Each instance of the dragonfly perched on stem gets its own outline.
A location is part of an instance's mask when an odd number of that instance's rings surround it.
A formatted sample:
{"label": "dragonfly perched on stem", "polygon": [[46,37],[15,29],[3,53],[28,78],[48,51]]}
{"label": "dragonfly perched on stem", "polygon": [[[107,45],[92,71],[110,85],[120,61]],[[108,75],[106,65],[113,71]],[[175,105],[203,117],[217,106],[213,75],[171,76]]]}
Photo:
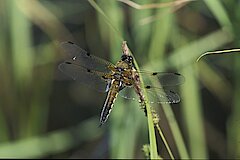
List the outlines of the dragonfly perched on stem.
{"label": "dragonfly perched on stem", "polygon": [[[64,42],[60,44],[60,45],[63,50],[68,56],[68,57],[63,63],[59,64],[59,69],[68,76],[73,79],[88,85],[93,88],[101,92],[107,92],[107,97],[104,104],[101,114],[100,119],[100,126],[104,124],[107,120],[112,109],[114,102],[119,94],[123,97],[129,99],[138,100],[143,105],[146,103],[176,103],[180,102],[180,98],[176,92],[169,90],[165,90],[162,87],[178,85],[184,83],[184,77],[177,73],[159,72],[155,72],[137,71],[134,62],[134,60],[127,47],[126,42],[123,42],[122,49],[122,54],[121,59],[115,65],[110,62],[103,59],[95,56],[87,52],[79,47],[79,46],[72,42]],[[148,77],[147,80],[157,80],[161,83],[161,87],[156,87],[152,86],[148,81],[144,82],[146,90],[150,97],[149,102],[146,102],[140,86],[141,80],[140,82],[139,74],[143,77]],[[136,93],[133,97],[127,90],[132,90],[133,87]]]}

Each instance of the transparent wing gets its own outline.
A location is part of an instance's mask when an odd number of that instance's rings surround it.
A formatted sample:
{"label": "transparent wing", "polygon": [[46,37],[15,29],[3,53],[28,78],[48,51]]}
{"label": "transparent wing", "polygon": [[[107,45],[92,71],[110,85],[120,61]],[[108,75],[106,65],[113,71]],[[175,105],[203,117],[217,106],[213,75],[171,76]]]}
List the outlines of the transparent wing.
{"label": "transparent wing", "polygon": [[[146,103],[178,103],[180,102],[180,98],[178,94],[171,90],[160,88],[154,87],[147,85],[149,86],[145,86],[145,89],[147,93],[148,98],[148,102]],[[135,91],[133,87],[126,87],[118,94],[122,97],[127,99],[139,101],[139,96]]]}
{"label": "transparent wing", "polygon": [[[139,73],[143,79],[145,87],[146,93],[147,91],[149,103],[176,103],[180,102],[180,98],[178,94],[171,90],[166,88],[173,86],[179,85],[183,83],[184,83],[185,79],[182,75],[177,73],[163,72],[156,72],[140,71]],[[132,93],[135,92],[135,91],[133,87],[125,87],[124,91],[120,91],[120,95],[125,98],[135,100],[139,100],[139,95],[136,93]],[[154,86],[151,84],[159,84],[160,81],[160,83],[159,87]]]}
{"label": "transparent wing", "polygon": [[85,68],[80,66],[74,62],[68,61],[64,61],[66,62],[62,63],[58,66],[61,71],[74,80],[76,80],[84,84],[85,84],[94,89],[101,92],[107,92],[108,90],[108,82],[103,79],[102,76],[106,74],[102,72],[99,72]]}
{"label": "transparent wing", "polygon": [[170,86],[174,86],[178,85],[183,84],[185,80],[184,76],[182,76],[182,75],[178,73],[162,72],[154,72],[140,71],[139,73],[143,78],[144,84],[146,83],[150,83],[154,81],[156,81],[160,82],[161,86],[163,87]]}
{"label": "transparent wing", "polygon": [[108,67],[110,66],[114,66],[112,63],[100,58],[93,55],[92,55],[79,47],[79,46],[72,42],[64,42],[60,44],[60,45],[62,49],[68,56],[68,61],[75,61],[75,65],[76,64],[85,68],[92,70],[94,70],[107,73],[110,71]]}
{"label": "transparent wing", "polygon": [[113,66],[113,64],[107,61],[92,55],[91,55],[72,42],[64,42],[60,44],[60,45],[63,50],[67,56],[67,59],[62,63],[58,66],[59,70],[61,71],[73,79],[85,84],[98,91],[103,92],[107,92],[108,90],[108,82],[101,77],[106,74],[110,73],[109,66]]}
{"label": "transparent wing", "polygon": [[148,96],[148,99],[150,103],[178,103],[180,102],[180,98],[178,94],[171,90],[165,89],[164,90],[161,88],[146,86],[145,88],[147,92]]}

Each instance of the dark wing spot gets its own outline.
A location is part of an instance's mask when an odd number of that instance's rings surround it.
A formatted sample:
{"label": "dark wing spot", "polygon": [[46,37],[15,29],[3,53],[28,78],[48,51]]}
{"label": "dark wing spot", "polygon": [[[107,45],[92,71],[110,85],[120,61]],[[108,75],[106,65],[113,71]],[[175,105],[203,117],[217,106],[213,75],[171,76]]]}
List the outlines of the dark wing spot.
{"label": "dark wing spot", "polygon": [[90,56],[90,53],[85,54],[88,56]]}
{"label": "dark wing spot", "polygon": [[151,86],[147,86],[144,88],[149,89],[151,88]]}
{"label": "dark wing spot", "polygon": [[73,42],[69,41],[68,42],[68,43],[73,44],[75,44]]}
{"label": "dark wing spot", "polygon": [[157,72],[153,72],[152,75],[157,75],[158,73]]}
{"label": "dark wing spot", "polygon": [[89,69],[87,69],[87,72],[91,72],[91,70]]}
{"label": "dark wing spot", "polygon": [[73,63],[66,61],[68,62],[64,62],[67,64],[71,64]]}
{"label": "dark wing spot", "polygon": [[180,75],[182,74],[176,73],[173,74],[181,76]]}

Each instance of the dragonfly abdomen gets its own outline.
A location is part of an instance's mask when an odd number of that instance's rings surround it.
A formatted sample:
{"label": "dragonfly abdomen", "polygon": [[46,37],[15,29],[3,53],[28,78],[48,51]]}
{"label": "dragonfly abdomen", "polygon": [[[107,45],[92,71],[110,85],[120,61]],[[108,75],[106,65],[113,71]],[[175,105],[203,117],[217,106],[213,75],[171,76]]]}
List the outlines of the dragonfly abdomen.
{"label": "dragonfly abdomen", "polygon": [[114,103],[117,97],[119,91],[121,87],[121,82],[117,80],[113,79],[111,82],[111,85],[106,99],[101,113],[100,122],[100,126],[104,124],[107,120],[112,109]]}
{"label": "dragonfly abdomen", "polygon": [[145,97],[142,91],[141,87],[141,83],[140,78],[137,72],[134,71],[133,74],[133,78],[135,83],[134,84],[134,88],[137,95],[138,93],[139,97],[139,101],[143,108],[145,113],[145,115],[147,115],[146,104]]}

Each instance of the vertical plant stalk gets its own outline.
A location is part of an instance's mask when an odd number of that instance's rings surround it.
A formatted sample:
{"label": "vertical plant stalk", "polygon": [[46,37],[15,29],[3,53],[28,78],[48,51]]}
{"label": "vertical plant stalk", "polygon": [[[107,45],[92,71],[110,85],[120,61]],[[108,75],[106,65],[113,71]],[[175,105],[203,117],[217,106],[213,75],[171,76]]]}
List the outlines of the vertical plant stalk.
{"label": "vertical plant stalk", "polygon": [[159,116],[154,108],[151,108],[151,112],[153,117],[153,122],[155,126],[156,127],[159,134],[163,141],[164,145],[165,145],[171,159],[175,159],[169,146],[161,129],[159,125],[160,118],[159,117]]}
{"label": "vertical plant stalk", "polygon": [[19,5],[22,1],[12,0],[8,1],[9,9],[9,26],[11,39],[12,53],[12,63],[14,79],[13,83],[14,89],[20,95],[14,99],[18,102],[14,109],[17,117],[19,117],[17,124],[20,128],[14,133],[17,133],[16,137],[25,137],[27,136],[26,132],[31,132],[28,121],[30,123],[29,117],[26,106],[29,104],[25,103],[30,99],[26,96],[24,96],[29,90],[29,84],[31,84],[33,75],[32,76],[33,71],[34,63],[33,65],[34,58],[32,46],[32,38],[30,30],[31,30],[31,24],[25,16],[21,11]]}
{"label": "vertical plant stalk", "polygon": [[[154,127],[153,118],[151,110],[151,105],[150,107],[149,103],[145,103],[141,105],[145,105],[142,107],[145,107],[147,112],[148,124],[150,147],[150,158],[153,159],[157,159],[159,158],[157,150],[156,139],[155,131]],[[142,78],[139,74],[138,76],[139,76],[140,83],[139,83],[143,96],[143,102],[146,101],[144,102],[148,101],[147,95],[145,90],[143,86],[144,86]],[[124,42],[123,40],[122,49],[123,53],[127,55],[132,55],[131,52],[128,47],[125,40]],[[137,70],[139,70],[139,68],[135,60],[134,63]]]}
{"label": "vertical plant stalk", "polygon": [[240,83],[239,85],[240,77],[239,69],[240,65],[240,60],[238,55],[235,56],[234,65],[234,78],[235,88],[233,98],[232,113],[228,121],[227,126],[227,133],[228,139],[227,143],[229,158],[238,159],[240,158],[240,129],[239,125],[240,119],[240,107],[239,109],[240,103],[239,95],[240,91]]}

